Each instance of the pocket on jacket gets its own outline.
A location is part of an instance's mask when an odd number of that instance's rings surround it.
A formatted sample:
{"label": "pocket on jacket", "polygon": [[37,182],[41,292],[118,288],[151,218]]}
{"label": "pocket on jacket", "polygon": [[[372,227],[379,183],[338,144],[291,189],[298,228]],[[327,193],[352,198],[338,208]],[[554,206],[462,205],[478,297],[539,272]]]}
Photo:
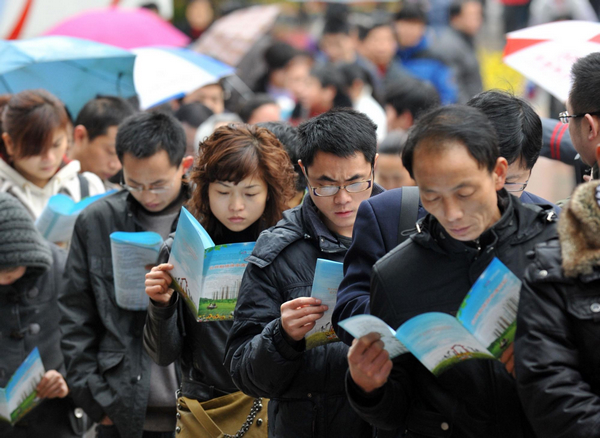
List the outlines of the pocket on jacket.
{"label": "pocket on jacket", "polygon": [[566,310],[570,317],[582,322],[575,326],[576,328],[585,330],[587,335],[591,335],[597,341],[600,337],[600,294],[587,295],[577,294],[566,295]]}
{"label": "pocket on jacket", "polygon": [[116,367],[123,361],[124,357],[124,352],[104,352],[102,351],[98,353],[98,366],[100,374],[104,375],[106,373],[110,370]]}

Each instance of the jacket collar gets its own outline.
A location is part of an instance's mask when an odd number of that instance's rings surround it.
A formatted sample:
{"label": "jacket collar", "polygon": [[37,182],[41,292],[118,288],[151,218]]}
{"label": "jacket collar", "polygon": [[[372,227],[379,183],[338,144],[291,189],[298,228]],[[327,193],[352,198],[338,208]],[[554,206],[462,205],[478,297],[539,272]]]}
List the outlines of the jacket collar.
{"label": "jacket collar", "polygon": [[543,221],[538,220],[536,225],[536,219],[540,216],[544,216],[548,221],[555,220],[555,215],[552,209],[545,210],[536,205],[528,204],[522,204],[519,199],[509,194],[506,190],[502,189],[498,192],[498,205],[502,214],[500,219],[491,227],[483,232],[476,241],[464,242],[456,240],[450,236],[436,219],[430,213],[419,222],[420,232],[415,237],[415,241],[424,246],[446,253],[468,253],[476,255],[486,248],[497,246],[498,242],[504,242],[510,239],[515,243],[521,243],[537,235],[543,228]]}
{"label": "jacket collar", "polygon": [[[299,239],[311,240],[322,251],[328,253],[338,253],[348,251],[324,224],[320,217],[319,212],[309,194],[307,192],[302,204],[283,213],[283,218],[274,226],[262,232],[252,254],[247,260],[262,268],[272,263],[282,250]],[[371,197],[376,196],[386,190],[374,183]]]}

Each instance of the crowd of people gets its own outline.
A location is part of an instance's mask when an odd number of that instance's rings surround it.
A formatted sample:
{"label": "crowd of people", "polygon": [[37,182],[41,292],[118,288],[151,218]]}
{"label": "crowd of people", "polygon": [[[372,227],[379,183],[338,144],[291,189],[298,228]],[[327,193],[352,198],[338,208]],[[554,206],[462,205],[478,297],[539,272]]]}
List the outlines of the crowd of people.
{"label": "crowd of people", "polygon": [[[565,111],[543,120],[526,100],[500,90],[483,91],[473,40],[483,20],[480,0],[455,0],[447,7],[447,27],[431,32],[430,17],[418,3],[408,2],[393,17],[373,15],[356,21],[339,9],[325,16],[318,50],[312,54],[281,41],[270,44],[263,55],[268,69],[232,111],[227,84],[214,83],[147,111],[140,111],[134,99],[98,95],[73,116],[49,91],[32,89],[0,97],[0,349],[0,387],[4,387],[36,346],[46,369],[35,389],[41,403],[13,424],[0,422],[1,437],[61,437],[135,438],[210,437],[588,437],[597,435],[600,418],[600,383],[597,371],[600,310],[600,185],[597,178],[600,159],[600,52],[579,59],[572,68],[573,83]],[[455,315],[469,290],[494,259],[498,259],[522,282],[514,341],[498,360],[464,360],[436,376],[411,352],[391,358],[379,332],[355,338],[339,324],[356,315],[375,315],[393,328],[426,311]],[[253,241],[232,318],[201,323],[174,285],[169,259],[183,206],[195,217],[217,246]],[[130,310],[118,304],[110,234],[114,232],[156,232],[164,241],[156,264],[144,268],[148,309]],[[540,155],[577,166],[577,187],[570,198],[555,204],[525,189]],[[105,194],[79,213],[69,240],[52,244],[39,232],[37,222],[52,197],[61,193],[76,201]],[[334,309],[311,295],[318,258],[343,263],[343,273]],[[306,336],[329,313],[338,341],[307,349]]]}

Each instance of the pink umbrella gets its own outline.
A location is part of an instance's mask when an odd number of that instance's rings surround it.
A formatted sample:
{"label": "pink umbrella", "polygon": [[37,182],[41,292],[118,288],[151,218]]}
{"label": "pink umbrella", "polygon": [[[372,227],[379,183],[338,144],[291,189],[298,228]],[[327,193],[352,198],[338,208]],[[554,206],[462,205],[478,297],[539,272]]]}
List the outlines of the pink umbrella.
{"label": "pink umbrella", "polygon": [[154,13],[146,9],[128,9],[116,7],[107,8],[88,11],[74,16],[64,21],[44,34],[49,35],[61,35],[82,38],[127,49],[139,47],[159,45],[180,47],[189,44],[190,39],[184,34]]}

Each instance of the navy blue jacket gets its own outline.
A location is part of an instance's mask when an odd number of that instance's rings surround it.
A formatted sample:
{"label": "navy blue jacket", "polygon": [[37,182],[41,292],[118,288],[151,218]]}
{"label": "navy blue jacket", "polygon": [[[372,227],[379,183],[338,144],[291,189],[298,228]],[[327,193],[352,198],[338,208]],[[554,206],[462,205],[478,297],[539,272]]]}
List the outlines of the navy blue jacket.
{"label": "navy blue jacket", "polygon": [[[401,209],[402,195],[402,189],[394,189],[372,197],[362,202],[359,208],[353,230],[353,241],[344,259],[344,278],[341,283],[338,292],[336,305],[332,317],[333,326],[340,339],[350,346],[354,338],[338,326],[338,322],[355,315],[362,314],[369,314],[371,273],[373,264],[398,245],[398,228]],[[546,205],[552,205],[556,213],[560,213],[560,208],[542,198],[524,191],[520,199],[522,203]],[[418,220],[422,218],[428,213],[419,202]]]}

